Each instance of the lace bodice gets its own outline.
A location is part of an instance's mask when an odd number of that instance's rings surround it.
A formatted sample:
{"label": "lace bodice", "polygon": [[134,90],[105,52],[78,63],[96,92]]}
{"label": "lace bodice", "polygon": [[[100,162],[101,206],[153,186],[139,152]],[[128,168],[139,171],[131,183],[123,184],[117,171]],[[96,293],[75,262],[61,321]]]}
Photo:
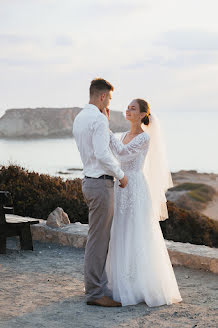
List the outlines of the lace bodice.
{"label": "lace bodice", "polygon": [[110,130],[110,147],[115,157],[117,158],[121,165],[121,169],[125,172],[129,171],[133,171],[137,172],[143,170],[143,165],[145,160],[149,145],[150,138],[148,134],[144,132],[140,134],[135,137],[127,144],[123,144],[122,140],[123,140],[128,131],[123,133],[120,140],[116,138],[112,132]]}

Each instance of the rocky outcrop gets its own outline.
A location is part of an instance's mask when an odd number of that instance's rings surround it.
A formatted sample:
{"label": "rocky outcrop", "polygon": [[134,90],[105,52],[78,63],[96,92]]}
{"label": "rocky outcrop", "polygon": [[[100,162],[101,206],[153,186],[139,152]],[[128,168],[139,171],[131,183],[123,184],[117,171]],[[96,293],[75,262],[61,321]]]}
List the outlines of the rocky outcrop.
{"label": "rocky outcrop", "polygon": [[[63,137],[72,136],[72,127],[74,119],[81,109],[82,108],[77,107],[72,108],[37,108],[33,109],[29,108],[21,109],[10,109],[6,111],[4,115],[0,119],[0,138],[16,138],[59,137]],[[110,127],[113,132],[121,132],[125,131],[129,129],[129,123],[125,119],[122,113],[123,112],[111,111],[110,122]]]}

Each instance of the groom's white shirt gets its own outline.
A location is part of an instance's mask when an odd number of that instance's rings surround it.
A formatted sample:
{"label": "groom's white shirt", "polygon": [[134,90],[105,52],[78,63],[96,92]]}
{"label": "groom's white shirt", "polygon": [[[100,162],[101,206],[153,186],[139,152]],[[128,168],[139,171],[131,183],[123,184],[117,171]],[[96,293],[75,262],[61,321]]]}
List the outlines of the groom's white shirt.
{"label": "groom's white shirt", "polygon": [[99,109],[95,105],[87,104],[76,117],[73,124],[73,134],[75,138],[76,142],[83,164],[83,174],[90,177],[97,178],[100,176],[105,174],[113,176],[120,180],[124,177],[124,173],[119,166],[119,165],[112,153],[109,146],[110,139],[109,130],[109,124],[108,120],[105,115],[101,113]]}

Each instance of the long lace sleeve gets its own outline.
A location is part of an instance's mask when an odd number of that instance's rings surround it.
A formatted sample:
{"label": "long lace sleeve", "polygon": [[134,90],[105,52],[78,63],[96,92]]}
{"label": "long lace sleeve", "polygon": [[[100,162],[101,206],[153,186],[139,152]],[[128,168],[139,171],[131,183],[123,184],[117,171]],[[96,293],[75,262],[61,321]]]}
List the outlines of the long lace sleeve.
{"label": "long lace sleeve", "polygon": [[121,140],[117,139],[114,135],[112,131],[110,131],[110,147],[113,153],[117,159],[122,160],[127,160],[127,161],[131,160],[137,156],[140,151],[146,147],[148,147],[150,138],[148,134],[144,133],[142,133],[136,137],[130,142],[127,144],[123,144]]}

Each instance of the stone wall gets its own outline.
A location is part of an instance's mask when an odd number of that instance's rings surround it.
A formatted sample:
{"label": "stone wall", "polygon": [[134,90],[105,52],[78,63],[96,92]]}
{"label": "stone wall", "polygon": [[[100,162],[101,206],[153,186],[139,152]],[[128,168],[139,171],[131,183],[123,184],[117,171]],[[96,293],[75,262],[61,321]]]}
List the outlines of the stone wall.
{"label": "stone wall", "polygon": [[[200,245],[195,245],[188,243],[183,243],[170,241],[166,240],[166,244],[171,260],[172,264],[179,265],[191,268],[208,270],[214,273],[218,273],[218,249]],[[32,235],[34,240],[46,242],[52,242],[64,245],[72,246],[78,248],[84,248],[86,243],[88,231],[88,225],[86,224],[76,223],[67,225],[61,228],[52,228],[47,226],[45,220],[40,220],[39,224],[31,226]]]}

